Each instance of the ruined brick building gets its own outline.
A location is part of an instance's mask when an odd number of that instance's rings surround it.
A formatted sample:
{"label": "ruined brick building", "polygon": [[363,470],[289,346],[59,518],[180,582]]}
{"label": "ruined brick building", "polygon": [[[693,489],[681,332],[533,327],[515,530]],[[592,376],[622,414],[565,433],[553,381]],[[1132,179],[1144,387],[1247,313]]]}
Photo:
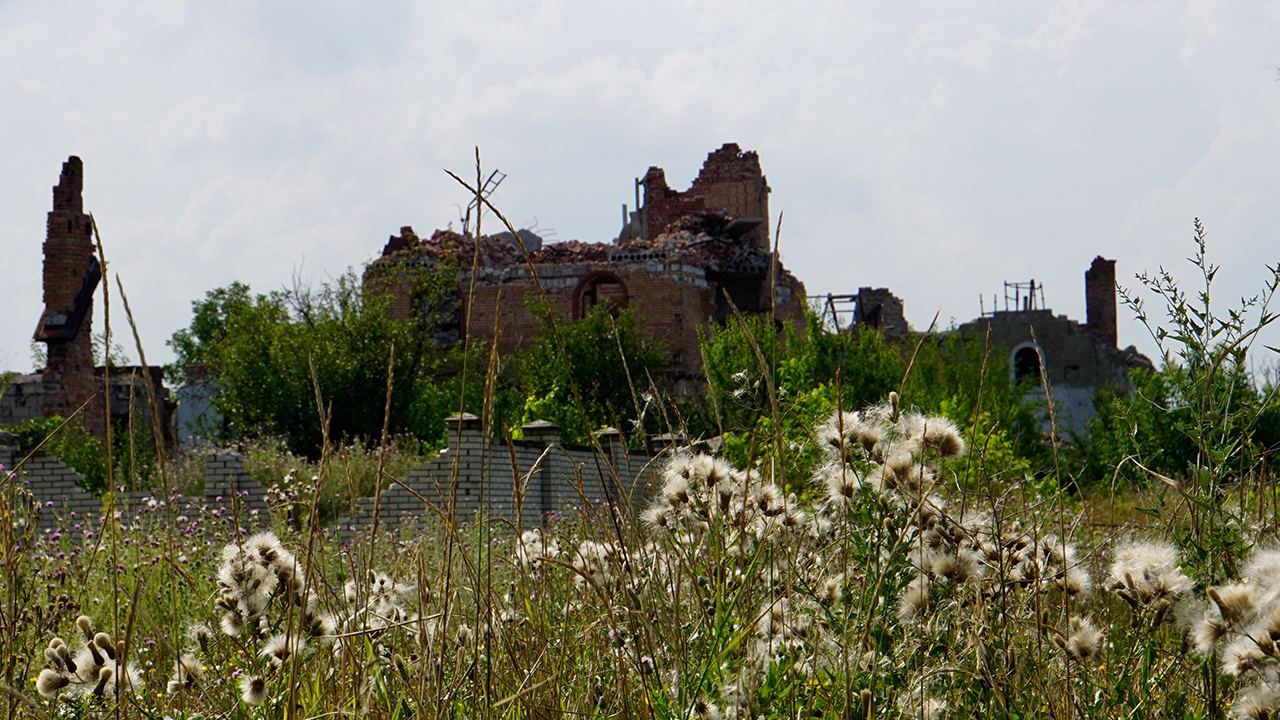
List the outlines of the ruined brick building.
{"label": "ruined brick building", "polygon": [[[1012,382],[1026,384],[1028,400],[1042,405],[1044,401],[1041,370],[1052,390],[1060,435],[1084,432],[1087,421],[1096,415],[1092,396],[1100,388],[1132,389],[1127,371],[1137,367],[1153,368],[1153,363],[1132,345],[1121,350],[1118,345],[1115,261],[1098,256],[1084,274],[1086,320],[1084,324],[1054,312],[1045,306],[1043,288],[1033,280],[1025,283],[1006,283],[1002,307],[999,298],[992,298],[991,310],[982,309],[979,317],[940,334],[957,333],[968,341],[985,343],[989,331],[992,347],[1006,353]],[[829,295],[822,301],[823,320],[832,319],[840,329],[869,328],[883,333],[890,338],[902,338],[908,330],[901,300],[886,288],[862,288],[855,295]],[[1043,429],[1049,430],[1046,417]]]}
{"label": "ruined brick building", "polygon": [[1062,434],[1084,432],[1086,422],[1097,414],[1092,401],[1097,389],[1108,387],[1131,390],[1128,370],[1137,367],[1153,367],[1152,362],[1132,346],[1120,350],[1118,342],[1115,261],[1097,256],[1085,274],[1086,321],[1081,323],[1044,307],[1042,288],[1037,299],[1035,282],[1005,285],[1014,291],[1003,309],[996,309],[960,326],[957,331],[971,338],[985,337],[989,329],[993,346],[1007,351],[1013,380],[1031,385],[1028,396],[1043,403],[1041,371],[1051,387],[1059,428]]}
{"label": "ruined brick building", "polygon": [[424,240],[408,226],[389,239],[380,256],[365,269],[366,286],[391,291],[396,314],[403,318],[424,310],[411,282],[414,268],[457,267],[457,301],[449,306],[442,325],[441,340],[455,339],[467,332],[472,339],[488,341],[499,326],[498,351],[506,353],[525,347],[539,336],[542,325],[526,301],[541,294],[562,317],[580,319],[599,303],[632,308],[646,334],[663,342],[672,358],[668,377],[678,386],[702,376],[698,330],[732,316],[734,306],[742,313],[775,313],[780,322],[803,322],[806,293],[800,281],[778,263],[770,247],[768,189],[756,152],[744,152],[734,143],[710,153],[697,177],[686,192],[669,188],[662,168],[650,167],[639,184],[644,200],[633,213],[624,212],[625,226],[613,242],[563,242],[545,245],[536,235],[523,229],[517,238],[506,232],[479,237],[473,307],[466,307],[477,241],[471,236],[440,229]]}
{"label": "ruined brick building", "polygon": [[[95,292],[104,275],[98,259],[91,218],[83,209],[83,163],[73,155],[63,164],[58,184],[53,189],[53,206],[47,217],[46,236],[43,246],[43,308],[33,338],[46,346],[46,366],[37,372],[17,377],[0,396],[0,425],[13,425],[31,418],[53,416],[70,417],[78,411],[86,429],[98,436],[104,435],[107,404],[113,420],[127,419],[131,399],[144,418],[150,414],[139,409],[146,407],[146,383],[151,385],[161,406],[163,436],[170,438],[168,418],[172,411],[160,368],[110,367],[110,384],[104,383],[105,367],[95,367],[93,355],[92,317]],[[110,403],[104,401],[104,387],[109,387]]]}
{"label": "ruined brick building", "polygon": [[[442,229],[423,240],[408,226],[392,237],[364,274],[367,285],[391,293],[395,313],[402,318],[429,311],[439,318],[436,341],[448,344],[464,335],[487,342],[499,327],[498,350],[509,353],[537,339],[543,326],[528,301],[541,295],[563,318],[581,318],[598,304],[633,308],[643,330],[666,345],[672,359],[666,378],[675,388],[698,389],[702,373],[698,334],[711,323],[731,318],[734,308],[744,313],[775,313],[780,322],[804,321],[805,286],[778,262],[770,246],[768,185],[757,154],[728,143],[708,155],[698,175],[684,192],[669,188],[662,168],[650,167],[638,184],[637,209],[623,212],[624,224],[617,238],[607,242],[566,242],[547,244],[528,230],[475,237]],[[83,211],[83,164],[73,156],[63,166],[47,219],[43,277],[45,307],[38,321],[34,339],[47,347],[47,365],[36,373],[20,376],[0,395],[0,426],[48,415],[68,416],[79,409],[88,429],[101,436],[105,427],[104,368],[95,366],[92,349],[93,296],[103,278],[89,216]],[[983,337],[989,328],[994,344],[1007,350],[1014,380],[1038,376],[1042,365],[1052,386],[1063,428],[1080,429],[1092,413],[1091,395],[1099,387],[1127,384],[1127,368],[1151,365],[1135,348],[1118,349],[1114,261],[1096,258],[1086,274],[1086,323],[1052,313],[1032,288],[1005,304],[953,330],[969,337]],[[162,433],[171,438],[173,409],[158,368],[112,367],[109,386],[113,419],[127,419],[130,399],[145,412],[147,384],[162,401]],[[848,322],[901,338],[908,330],[902,302],[887,289],[863,287],[854,295],[838,296],[848,303]],[[452,268],[457,290],[443,306],[425,307],[413,280],[416,268]],[[469,314],[466,304],[474,273],[475,291]]]}

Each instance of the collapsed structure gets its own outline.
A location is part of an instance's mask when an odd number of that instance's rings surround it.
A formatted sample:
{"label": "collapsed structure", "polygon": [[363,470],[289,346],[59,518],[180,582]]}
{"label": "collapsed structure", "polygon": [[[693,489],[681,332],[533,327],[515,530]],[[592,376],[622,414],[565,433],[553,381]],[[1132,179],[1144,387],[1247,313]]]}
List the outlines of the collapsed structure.
{"label": "collapsed structure", "polygon": [[[698,176],[686,192],[668,187],[663,169],[651,166],[637,185],[643,189],[643,203],[632,213],[624,212],[625,226],[613,242],[561,242],[548,245],[528,229],[476,237],[442,229],[423,240],[408,226],[387,241],[381,255],[365,269],[365,286],[391,293],[395,314],[403,319],[425,311],[437,314],[440,342],[455,341],[464,335],[483,341],[492,341],[496,327],[498,352],[507,353],[526,347],[540,335],[543,325],[528,300],[541,299],[564,318],[581,319],[599,304],[633,308],[640,326],[648,335],[665,343],[671,359],[667,374],[674,387],[691,389],[701,376],[699,329],[741,313],[772,313],[780,322],[804,322],[805,286],[780,264],[769,244],[769,188],[756,152],[744,152],[735,144],[727,144],[709,154]],[[415,269],[456,267],[457,295],[443,307],[426,307],[412,280]],[[472,279],[476,283],[471,308],[466,305]]]}
{"label": "collapsed structure", "polygon": [[[1084,275],[1086,321],[1082,323],[1055,313],[1045,305],[1043,287],[1035,281],[1006,283],[1003,305],[994,297],[990,311],[983,308],[979,317],[942,334],[955,333],[968,340],[985,343],[989,332],[992,347],[1007,352],[1012,382],[1027,387],[1028,400],[1043,404],[1045,380],[1052,391],[1059,434],[1084,433],[1087,421],[1096,415],[1092,396],[1101,388],[1131,389],[1128,370],[1139,367],[1153,369],[1153,363],[1132,345],[1120,350],[1118,343],[1115,261],[1097,256]],[[841,329],[871,329],[895,340],[908,332],[902,301],[886,288],[863,288],[857,294],[825,296],[821,304],[822,319]],[[1043,429],[1050,430],[1046,416]]]}
{"label": "collapsed structure", "polygon": [[[408,226],[389,239],[380,256],[365,269],[366,285],[391,293],[395,315],[406,318],[425,312],[434,313],[439,343],[454,342],[467,333],[474,339],[492,341],[496,329],[499,352],[520,350],[541,335],[542,323],[528,300],[543,299],[562,316],[578,320],[599,304],[634,308],[643,331],[665,342],[672,357],[668,377],[676,388],[695,391],[703,374],[698,346],[700,328],[742,313],[772,313],[781,321],[802,323],[806,298],[803,284],[777,262],[770,246],[768,196],[770,190],[756,154],[729,143],[709,155],[687,191],[672,190],[661,167],[650,167],[636,187],[644,193],[631,213],[624,207],[624,226],[612,243],[565,242],[545,245],[532,231],[503,232],[478,238],[442,229],[423,240]],[[984,337],[989,329],[993,345],[1008,350],[1014,382],[1032,377],[1038,385],[1042,367],[1054,394],[1060,430],[1080,432],[1093,415],[1092,394],[1101,387],[1129,388],[1128,368],[1152,364],[1134,348],[1117,348],[1115,261],[1097,257],[1086,274],[1086,323],[1079,323],[1044,307],[1042,288],[1037,298],[1035,283],[1006,285],[1013,294],[1004,304],[953,330],[967,337]],[[874,329],[895,340],[909,333],[902,300],[886,288],[861,287],[856,294],[826,296],[821,308],[824,321],[829,314],[835,325]],[[456,267],[457,292],[443,307],[430,305],[414,288],[413,269]],[[465,306],[474,271],[473,307]]]}
{"label": "collapsed structure", "polygon": [[53,189],[53,209],[48,213],[43,251],[43,308],[33,338],[46,346],[45,367],[35,373],[18,376],[0,396],[0,425],[16,424],[35,417],[79,417],[88,430],[101,438],[105,433],[108,406],[113,421],[127,419],[132,409],[145,418],[148,388],[155,396],[160,414],[160,431],[166,441],[171,439],[169,418],[173,409],[163,384],[162,369],[130,366],[95,367],[93,355],[92,316],[94,293],[103,276],[93,237],[92,219],[83,209],[83,164],[79,157],[72,156],[63,164],[58,184]]}
{"label": "collapsed structure", "polygon": [[1038,297],[1036,282],[1006,284],[1006,300],[1003,308],[985,312],[978,318],[960,326],[957,331],[968,337],[984,337],[989,331],[993,347],[1003,347],[1009,354],[1009,365],[1014,381],[1031,385],[1027,395],[1043,403],[1045,380],[1052,391],[1058,427],[1061,433],[1083,433],[1088,420],[1097,415],[1092,398],[1098,389],[1108,387],[1131,390],[1128,370],[1138,367],[1153,368],[1152,362],[1132,345],[1120,350],[1118,343],[1115,260],[1096,256],[1085,274],[1086,321],[1082,323],[1055,313],[1044,305],[1042,287]]}
{"label": "collapsed structure", "polygon": [[[803,284],[781,265],[770,246],[768,186],[757,155],[730,143],[709,154],[688,191],[672,190],[661,168],[651,167],[637,183],[637,209],[623,212],[624,227],[612,242],[564,242],[548,244],[528,229],[479,237],[440,229],[424,240],[408,226],[392,237],[364,274],[367,288],[390,293],[394,313],[401,319],[431,312],[436,342],[446,344],[468,336],[483,341],[496,340],[500,353],[523,349],[541,335],[542,322],[529,300],[542,300],[564,318],[579,319],[599,305],[634,308],[641,329],[665,344],[672,358],[665,377],[672,389],[695,393],[701,386],[700,330],[739,313],[770,313],[780,322],[803,323],[806,298]],[[111,418],[118,421],[146,406],[148,390],[159,400],[159,427],[166,440],[172,440],[174,411],[159,368],[111,367],[109,371],[93,364],[92,298],[103,276],[93,239],[92,219],[83,209],[83,163],[74,155],[64,163],[47,219],[43,272],[44,306],[33,338],[47,347],[45,368],[17,378],[0,397],[0,426],[36,417],[77,415],[94,435],[104,435],[107,408],[102,389],[109,388]],[[1106,386],[1128,387],[1128,369],[1152,364],[1133,347],[1117,348],[1115,261],[1097,257],[1085,275],[1086,323],[1077,322],[1047,309],[1034,283],[1006,285],[1006,303],[955,329],[964,336],[983,337],[989,331],[994,345],[1006,348],[1014,381],[1045,376],[1053,390],[1061,429],[1080,431],[1093,412],[1092,393]],[[827,295],[822,316],[900,338],[909,332],[902,301],[886,288],[863,287],[854,295]],[[414,280],[419,269],[450,269],[457,288],[444,302],[426,296]],[[208,396],[184,398],[192,415],[208,404]]]}

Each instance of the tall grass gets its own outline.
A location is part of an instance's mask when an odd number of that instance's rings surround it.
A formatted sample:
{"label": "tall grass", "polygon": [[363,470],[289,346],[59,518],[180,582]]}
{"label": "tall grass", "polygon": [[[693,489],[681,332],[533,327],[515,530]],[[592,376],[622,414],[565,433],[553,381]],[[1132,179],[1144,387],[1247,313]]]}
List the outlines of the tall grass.
{"label": "tall grass", "polygon": [[[1270,319],[1264,297],[1255,327],[1233,310],[1219,326],[1208,300],[1212,272],[1198,227],[1205,287],[1201,311],[1162,279],[1152,281],[1179,332],[1156,336],[1187,369],[1186,398],[1198,408],[1184,431],[1198,434],[1202,456],[1184,479],[1161,476],[1137,491],[1080,497],[1049,467],[1054,482],[987,474],[986,444],[977,427],[922,413],[897,392],[868,408],[836,408],[810,440],[822,459],[811,476],[785,476],[767,346],[753,348],[775,418],[771,437],[752,438],[748,467],[681,448],[661,451],[659,487],[632,506],[590,506],[532,527],[485,515],[463,517],[448,505],[428,511],[413,526],[377,526],[351,538],[326,531],[326,521],[361,497],[403,482],[415,453],[398,451],[384,428],[376,451],[341,448],[328,440],[326,388],[316,386],[316,411],[326,429],[324,452],[315,464],[257,445],[247,452],[253,472],[276,479],[269,528],[251,528],[235,503],[194,509],[175,502],[183,471],[159,446],[157,497],[128,515],[111,513],[110,490],[102,518],[64,517],[46,532],[37,522],[38,509],[13,472],[6,473],[0,511],[4,514],[3,701],[7,717],[625,717],[629,718],[1272,717],[1280,701],[1280,551],[1274,543],[1275,484],[1248,441],[1249,418],[1219,381],[1242,365],[1242,349]],[[497,355],[462,372],[486,388],[482,419],[491,437]]]}

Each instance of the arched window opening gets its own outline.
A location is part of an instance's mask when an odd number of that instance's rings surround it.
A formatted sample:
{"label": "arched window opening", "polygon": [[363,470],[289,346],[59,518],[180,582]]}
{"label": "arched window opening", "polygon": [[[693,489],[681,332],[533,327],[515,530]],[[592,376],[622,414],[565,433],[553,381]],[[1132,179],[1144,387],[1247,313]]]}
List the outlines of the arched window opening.
{"label": "arched window opening", "polygon": [[1039,382],[1041,370],[1041,358],[1038,350],[1035,346],[1027,345],[1015,351],[1012,363],[1015,383],[1021,383],[1030,377],[1034,382]]}
{"label": "arched window opening", "polygon": [[628,302],[628,293],[625,285],[620,278],[610,272],[598,272],[590,275],[583,279],[579,286],[575,299],[575,319],[581,319],[590,313],[597,304],[607,303],[610,312],[614,312],[618,309],[625,307]]}

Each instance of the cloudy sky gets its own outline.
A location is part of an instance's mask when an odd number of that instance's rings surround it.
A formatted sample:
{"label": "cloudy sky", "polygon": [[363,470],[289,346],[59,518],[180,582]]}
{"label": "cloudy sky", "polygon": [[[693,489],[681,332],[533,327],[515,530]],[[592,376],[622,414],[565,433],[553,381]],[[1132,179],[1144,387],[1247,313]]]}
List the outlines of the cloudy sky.
{"label": "cloudy sky", "polygon": [[[1121,282],[1164,264],[1187,280],[1193,216],[1206,222],[1224,301],[1258,290],[1280,255],[1280,4],[1231,0],[1135,1],[806,2],[473,0],[465,3],[193,2],[178,0],[84,3],[0,1],[0,283],[0,368],[30,369],[30,336],[41,311],[39,278],[45,217],[61,162],[74,153],[85,159],[87,209],[95,213],[111,267],[124,280],[152,363],[172,358],[164,343],[206,291],[239,279],[262,291],[288,286],[295,275],[319,281],[371,260],[398,227],[411,224],[422,234],[456,221],[466,195],[443,170],[473,174],[473,152],[509,176],[493,198],[509,217],[554,239],[611,240],[637,177],[650,165],[663,166],[673,186],[686,187],[708,152],[728,140],[759,152],[771,186],[773,214],[783,212],[782,259],[815,294],[886,285],[904,299],[912,325],[969,320],[1004,280],[1038,279],[1050,308],[1083,319],[1083,272],[1097,253],[1117,259]],[[1152,347],[1140,327],[1126,320],[1120,343]]]}

